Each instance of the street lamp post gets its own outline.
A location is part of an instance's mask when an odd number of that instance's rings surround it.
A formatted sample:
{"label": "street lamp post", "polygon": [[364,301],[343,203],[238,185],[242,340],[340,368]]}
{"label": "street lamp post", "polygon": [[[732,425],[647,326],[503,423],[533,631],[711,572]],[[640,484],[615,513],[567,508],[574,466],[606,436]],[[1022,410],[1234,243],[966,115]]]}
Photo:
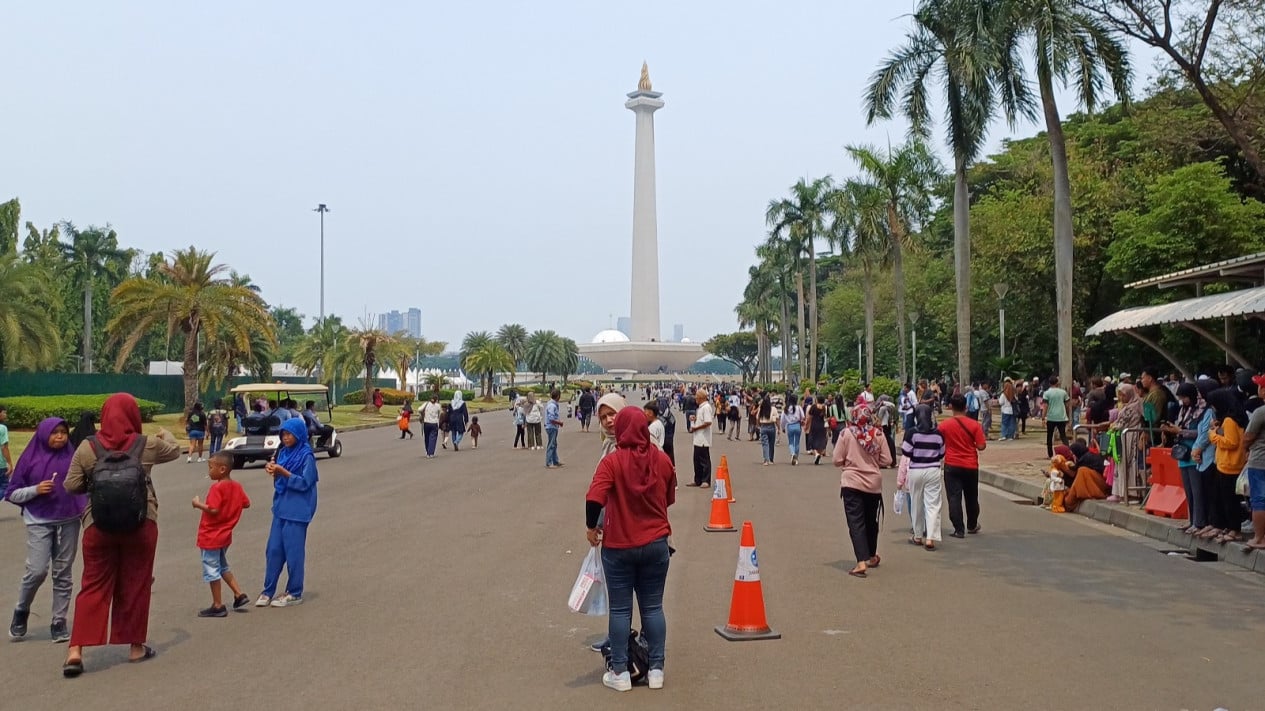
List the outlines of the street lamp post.
{"label": "street lamp post", "polygon": [[1009,285],[1005,283],[996,283],[993,287],[996,294],[999,300],[999,339],[1000,345],[999,354],[1001,358],[1005,358],[1005,318],[1004,299],[1009,289]]}
{"label": "street lamp post", "polygon": [[856,329],[857,342],[858,364],[859,377],[864,380],[863,370],[862,349],[862,341],[864,334],[864,329]]}
{"label": "street lamp post", "polygon": [[911,325],[912,365],[911,370],[912,372],[910,382],[911,386],[917,384],[918,380],[916,362],[917,364],[917,340],[916,336],[917,332],[916,327],[920,314],[916,311],[910,311],[907,315]]}
{"label": "street lamp post", "polygon": [[329,210],[326,204],[322,203],[312,210],[319,213],[320,217],[320,291],[319,304],[320,310],[318,319],[318,323],[322,323],[325,315],[324,299],[325,273],[324,244],[325,244],[324,233],[324,216]]}

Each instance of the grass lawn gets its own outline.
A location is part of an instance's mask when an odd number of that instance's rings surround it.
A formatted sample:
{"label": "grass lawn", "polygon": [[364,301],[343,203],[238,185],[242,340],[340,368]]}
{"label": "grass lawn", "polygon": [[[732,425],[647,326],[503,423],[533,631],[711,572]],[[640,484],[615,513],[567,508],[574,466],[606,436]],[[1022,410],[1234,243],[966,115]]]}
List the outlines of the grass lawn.
{"label": "grass lawn", "polygon": [[[384,406],[380,414],[360,413],[361,405],[343,405],[335,408],[330,422],[336,430],[342,430],[353,426],[394,424],[398,410],[396,406]],[[188,446],[184,436],[184,427],[181,422],[182,414],[175,413],[156,416],[154,421],[143,425],[143,431],[148,434],[156,433],[160,428],[165,428],[174,434],[183,446]],[[15,464],[20,454],[25,448],[34,434],[33,430],[10,430],[10,453]],[[492,403],[485,403],[478,399],[466,402],[471,412],[475,414],[504,408],[508,408],[508,399],[501,397]],[[228,437],[234,436],[235,428],[231,422]],[[322,411],[317,414],[324,420],[327,414]]]}

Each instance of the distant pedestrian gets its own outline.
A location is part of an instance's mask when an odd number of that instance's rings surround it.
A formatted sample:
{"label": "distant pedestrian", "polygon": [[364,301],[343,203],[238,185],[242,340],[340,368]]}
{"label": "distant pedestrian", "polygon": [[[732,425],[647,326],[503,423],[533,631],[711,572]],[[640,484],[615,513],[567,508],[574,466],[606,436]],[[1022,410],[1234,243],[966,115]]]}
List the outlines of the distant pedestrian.
{"label": "distant pedestrian", "polygon": [[222,399],[215,399],[214,408],[207,414],[207,433],[209,437],[209,454],[213,455],[222,449],[223,441],[228,429],[229,414],[224,408],[224,403]]}
{"label": "distant pedestrian", "polygon": [[435,448],[441,427],[441,419],[443,415],[443,410],[438,401],[438,393],[432,392],[428,402],[422,406],[422,412],[421,416],[425,446],[426,457],[432,459],[435,455]]}
{"label": "distant pedestrian", "polygon": [[908,460],[908,483],[911,505],[911,516],[914,530],[910,542],[916,545],[922,545],[929,551],[936,550],[936,545],[941,539],[941,503],[943,488],[942,462],[945,455],[945,439],[936,428],[932,408],[925,404],[918,404],[914,412],[914,427],[905,431],[902,446],[902,453]]}
{"label": "distant pedestrian", "polygon": [[482,428],[479,422],[478,416],[473,416],[468,430],[468,433],[472,442],[472,447],[477,449],[479,439],[482,434]]}
{"label": "distant pedestrian", "polygon": [[524,411],[527,439],[527,448],[533,450],[543,449],[542,427],[544,420],[544,408],[536,399],[534,393],[528,393],[524,407]]}
{"label": "distant pedestrian", "polygon": [[374,388],[372,395],[372,404],[376,411],[380,411],[384,403],[384,398],[379,388]]}
{"label": "distant pedestrian", "polygon": [[700,388],[695,394],[696,410],[689,418],[689,431],[693,436],[693,451],[694,481],[686,486],[699,487],[709,487],[711,483],[711,461],[710,450],[712,442],[712,429],[715,418],[715,414],[705,389]]}
{"label": "distant pedestrian", "polygon": [[96,434],[96,413],[91,411],[85,411],[80,414],[78,422],[69,434],[69,443],[72,454],[82,442]]}
{"label": "distant pedestrian", "polygon": [[545,457],[545,468],[550,469],[559,468],[563,465],[558,456],[558,437],[563,424],[560,408],[560,391],[553,389],[550,394],[550,399],[545,407],[544,426],[546,436]]}
{"label": "distant pedestrian", "polygon": [[222,601],[222,584],[227,583],[234,596],[233,607],[237,609],[249,604],[249,599],[239,586],[227,560],[227,551],[232,541],[232,533],[244,510],[250,507],[250,501],[242,485],[231,477],[234,456],[227,452],[218,452],[211,455],[208,465],[208,475],[212,482],[204,502],[197,496],[193,496],[192,507],[202,512],[197,533],[197,545],[201,552],[204,582],[209,584],[213,604],[197,614],[204,618],[222,618],[227,616],[227,608]]}
{"label": "distant pedestrian", "polygon": [[857,564],[848,574],[865,579],[868,569],[878,567],[882,561],[877,552],[879,529],[878,515],[882,505],[882,480],[880,470],[893,464],[889,447],[881,430],[871,424],[871,409],[861,398],[851,412],[851,424],[842,430],[834,449],[832,461],[841,474],[841,499]]}
{"label": "distant pedestrian", "polygon": [[459,451],[459,446],[465,435],[470,416],[468,408],[464,402],[462,391],[458,389],[454,391],[449,410],[449,429],[451,434],[454,451]]}
{"label": "distant pedestrian", "polygon": [[797,466],[802,434],[802,424],[805,414],[803,408],[799,406],[795,394],[788,394],[785,408],[781,417],[781,430],[786,433],[789,451],[791,458],[791,466]]}
{"label": "distant pedestrian", "polygon": [[207,419],[201,402],[195,402],[191,411],[186,414],[185,430],[189,443],[189,449],[187,463],[193,463],[195,454],[198,462],[204,462],[204,447],[207,424]]}
{"label": "distant pedestrian", "polygon": [[1049,387],[1043,392],[1043,397],[1046,407],[1046,435],[1047,457],[1053,458],[1053,434],[1057,430],[1062,444],[1066,446],[1070,443],[1067,433],[1067,427],[1070,419],[1071,409],[1070,397],[1068,392],[1059,387],[1059,376],[1051,376],[1049,380]]}
{"label": "distant pedestrian", "polygon": [[18,640],[25,637],[30,610],[36,594],[51,569],[52,581],[52,609],[50,635],[54,642],[67,642],[70,638],[67,621],[73,586],[73,567],[77,554],[82,514],[87,504],[87,496],[66,492],[64,485],[75,450],[68,445],[69,435],[66,422],[60,418],[49,418],[42,421],[14,469],[3,498],[20,507],[26,532],[26,570],[21,582],[9,632],[10,639]]}
{"label": "distant pedestrian", "polygon": [[516,449],[521,445],[526,450],[526,436],[524,406],[525,402],[525,398],[519,398],[515,403],[513,410],[513,420],[516,430],[512,448]]}
{"label": "distant pedestrian", "polygon": [[244,421],[248,415],[246,403],[242,394],[238,393],[234,398],[233,408],[236,427],[236,431],[239,435],[244,433]]}

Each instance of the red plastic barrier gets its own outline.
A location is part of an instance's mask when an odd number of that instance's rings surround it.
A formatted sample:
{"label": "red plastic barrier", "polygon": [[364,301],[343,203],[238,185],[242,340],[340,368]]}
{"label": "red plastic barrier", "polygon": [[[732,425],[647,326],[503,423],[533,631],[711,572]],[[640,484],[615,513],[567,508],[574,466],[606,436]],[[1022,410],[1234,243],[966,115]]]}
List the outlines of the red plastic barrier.
{"label": "red plastic barrier", "polygon": [[1143,509],[1150,514],[1178,519],[1188,518],[1188,506],[1181,478],[1180,467],[1173,457],[1169,448],[1152,447],[1149,451],[1147,459],[1151,473],[1149,481],[1151,489]]}

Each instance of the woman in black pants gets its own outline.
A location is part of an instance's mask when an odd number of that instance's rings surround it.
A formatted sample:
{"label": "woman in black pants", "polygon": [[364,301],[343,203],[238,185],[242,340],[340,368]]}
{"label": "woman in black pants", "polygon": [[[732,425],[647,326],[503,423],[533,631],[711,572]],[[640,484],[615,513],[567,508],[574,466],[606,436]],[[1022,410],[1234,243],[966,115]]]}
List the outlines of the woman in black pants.
{"label": "woman in black pants", "polygon": [[851,424],[842,430],[834,449],[832,461],[841,473],[841,497],[857,564],[848,574],[865,579],[868,568],[877,568],[881,561],[877,551],[879,528],[878,515],[882,507],[882,485],[881,468],[893,465],[891,454],[883,433],[880,429],[870,424],[871,413],[867,405],[858,403],[853,409]]}

